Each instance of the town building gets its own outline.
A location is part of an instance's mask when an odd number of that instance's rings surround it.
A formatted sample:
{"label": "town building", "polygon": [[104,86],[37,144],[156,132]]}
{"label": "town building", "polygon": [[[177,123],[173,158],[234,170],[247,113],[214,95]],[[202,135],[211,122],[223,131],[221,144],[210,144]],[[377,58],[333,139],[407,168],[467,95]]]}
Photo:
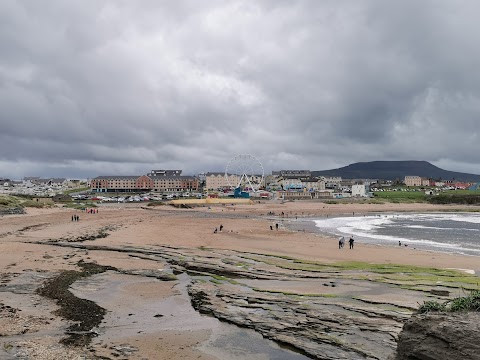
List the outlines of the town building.
{"label": "town building", "polygon": [[310,192],[322,191],[325,190],[325,182],[316,178],[309,178],[305,179],[302,179],[301,181],[303,189],[305,189]]}
{"label": "town building", "polygon": [[207,172],[205,175],[205,189],[210,191],[214,190],[218,190],[230,188],[232,184],[236,184],[240,181],[240,177],[238,175],[230,174],[227,175],[223,172]]}
{"label": "town building", "polygon": [[[235,174],[226,174],[222,172],[208,172],[205,176],[205,189],[208,191],[214,191],[227,189],[234,190],[230,188],[237,186],[241,180],[242,182],[241,187],[246,191],[250,186],[249,182],[245,178]],[[264,179],[262,175],[249,175],[248,178],[252,186],[260,188],[264,188]]]}
{"label": "town building", "polygon": [[422,186],[430,186],[431,183],[429,178],[422,178],[421,180]]}
{"label": "town building", "polygon": [[182,170],[151,170],[151,172],[146,175],[152,177],[161,176],[181,176],[182,172]]}
{"label": "town building", "polygon": [[422,186],[422,178],[419,176],[405,176],[404,182],[406,186]]}
{"label": "town building", "polygon": [[282,170],[278,171],[272,171],[272,175],[277,176],[284,178],[295,178],[304,179],[309,178],[312,176],[310,170]]}
{"label": "town building", "polygon": [[185,192],[198,191],[198,179],[192,176],[172,175],[167,175],[163,173],[155,175],[149,173],[148,175],[134,176],[99,176],[91,180],[90,186],[93,191],[98,192],[145,192],[149,191],[160,192]]}
{"label": "town building", "polygon": [[322,176],[320,177],[325,183],[326,188],[331,189],[339,188],[341,186],[342,182],[342,177],[336,176]]}
{"label": "town building", "polygon": [[356,184],[351,186],[351,196],[354,197],[368,197],[369,195],[369,186],[365,184]]}

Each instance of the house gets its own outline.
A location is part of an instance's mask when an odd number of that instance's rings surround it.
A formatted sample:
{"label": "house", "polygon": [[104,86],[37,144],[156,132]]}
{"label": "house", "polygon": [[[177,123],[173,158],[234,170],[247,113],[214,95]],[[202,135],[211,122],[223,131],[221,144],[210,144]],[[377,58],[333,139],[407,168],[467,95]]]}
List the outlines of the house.
{"label": "house", "polygon": [[323,191],[316,191],[313,195],[314,198],[319,199],[332,198],[333,196],[333,191],[325,190],[321,190]]}
{"label": "house", "polygon": [[308,192],[302,191],[279,191],[278,193],[278,197],[283,199],[286,200],[308,200],[312,199],[312,194]]}
{"label": "house", "polygon": [[303,189],[305,189],[310,192],[325,190],[325,182],[316,178],[308,178],[306,179],[301,179],[301,181]]}
{"label": "house", "polygon": [[340,186],[342,182],[342,177],[336,176],[322,176],[321,179],[322,180],[325,182],[326,188],[332,189],[340,187]]}
{"label": "house", "polygon": [[303,190],[304,188],[302,182],[303,181],[299,178],[293,178],[287,177],[289,178],[284,178],[281,182],[281,186],[282,186],[284,190]]}

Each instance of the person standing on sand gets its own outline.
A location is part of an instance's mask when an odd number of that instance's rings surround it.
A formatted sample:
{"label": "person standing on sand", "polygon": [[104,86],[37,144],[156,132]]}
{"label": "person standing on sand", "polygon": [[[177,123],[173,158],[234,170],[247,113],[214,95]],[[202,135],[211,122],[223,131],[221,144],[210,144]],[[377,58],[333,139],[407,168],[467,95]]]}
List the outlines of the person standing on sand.
{"label": "person standing on sand", "polygon": [[339,240],[339,249],[342,249],[344,246],[345,238],[342,236]]}
{"label": "person standing on sand", "polygon": [[278,231],[279,225],[277,222],[275,225],[277,231]]}
{"label": "person standing on sand", "polygon": [[223,227],[222,223],[219,228],[220,232],[222,231]]}
{"label": "person standing on sand", "polygon": [[349,240],[349,248],[352,249],[354,248],[354,240],[352,235]]}
{"label": "person standing on sand", "polygon": [[217,231],[217,228],[215,228],[213,233],[215,233],[213,234],[217,233],[218,229]]}

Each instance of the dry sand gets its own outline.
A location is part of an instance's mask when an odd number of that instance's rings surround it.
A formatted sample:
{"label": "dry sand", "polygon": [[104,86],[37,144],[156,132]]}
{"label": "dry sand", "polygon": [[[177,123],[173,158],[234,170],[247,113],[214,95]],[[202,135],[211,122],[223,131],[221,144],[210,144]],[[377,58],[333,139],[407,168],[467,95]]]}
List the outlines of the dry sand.
{"label": "dry sand", "polygon": [[[27,209],[27,214],[0,217],[0,266],[2,279],[7,279],[12,274],[20,274],[26,270],[49,271],[76,269],[78,260],[95,261],[102,265],[135,269],[158,269],[158,262],[132,257],[126,254],[101,251],[81,252],[75,249],[34,244],[30,242],[52,239],[73,239],[79,236],[98,233],[102,229],[111,235],[94,241],[94,245],[133,245],[147,248],[156,245],[169,245],[177,247],[196,248],[203,247],[236,250],[244,252],[283,255],[301,259],[327,262],[344,261],[361,261],[375,263],[390,263],[445,268],[454,268],[480,270],[479,257],[429,252],[395,246],[375,246],[356,242],[354,250],[339,250],[336,239],[307,232],[288,230],[284,223],[296,217],[328,216],[351,214],[360,215],[378,212],[398,212],[409,211],[418,212],[463,210],[459,207],[422,204],[327,204],[320,202],[264,202],[251,205],[222,205],[189,209],[176,209],[169,206],[148,207],[140,205],[111,204],[100,207],[97,215],[58,207],[51,209]],[[132,354],[130,358],[189,358],[210,359],[213,358],[195,349],[209,335],[202,331],[182,332],[171,332],[165,331],[160,334],[139,335],[129,340],[142,351]],[[125,302],[128,302],[128,293],[149,297],[165,298],[171,296],[171,288],[159,287],[154,291],[143,283],[125,286]],[[213,229],[223,224],[223,232],[213,234]],[[71,217],[74,213],[80,216],[80,222],[72,222]],[[150,341],[152,337],[161,338],[163,345]],[[16,306],[5,297],[0,301],[11,306]],[[103,344],[105,353],[115,344]],[[276,223],[280,224],[279,230],[269,230]],[[43,319],[52,314],[36,314]],[[30,315],[30,309],[23,310]],[[6,324],[5,317],[0,324]]]}

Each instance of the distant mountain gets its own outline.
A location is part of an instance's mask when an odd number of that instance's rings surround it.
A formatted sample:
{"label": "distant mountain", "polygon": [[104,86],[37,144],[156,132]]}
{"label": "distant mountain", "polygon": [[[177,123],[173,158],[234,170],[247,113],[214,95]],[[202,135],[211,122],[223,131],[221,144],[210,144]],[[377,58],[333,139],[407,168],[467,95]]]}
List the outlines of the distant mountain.
{"label": "distant mountain", "polygon": [[347,166],[330,170],[312,171],[312,176],[340,176],[346,179],[378,179],[391,180],[400,179],[402,182],[406,176],[417,176],[436,179],[464,181],[471,181],[480,182],[480,175],[456,172],[445,170],[433,165],[426,161],[374,161],[372,162],[362,162],[351,164]]}

